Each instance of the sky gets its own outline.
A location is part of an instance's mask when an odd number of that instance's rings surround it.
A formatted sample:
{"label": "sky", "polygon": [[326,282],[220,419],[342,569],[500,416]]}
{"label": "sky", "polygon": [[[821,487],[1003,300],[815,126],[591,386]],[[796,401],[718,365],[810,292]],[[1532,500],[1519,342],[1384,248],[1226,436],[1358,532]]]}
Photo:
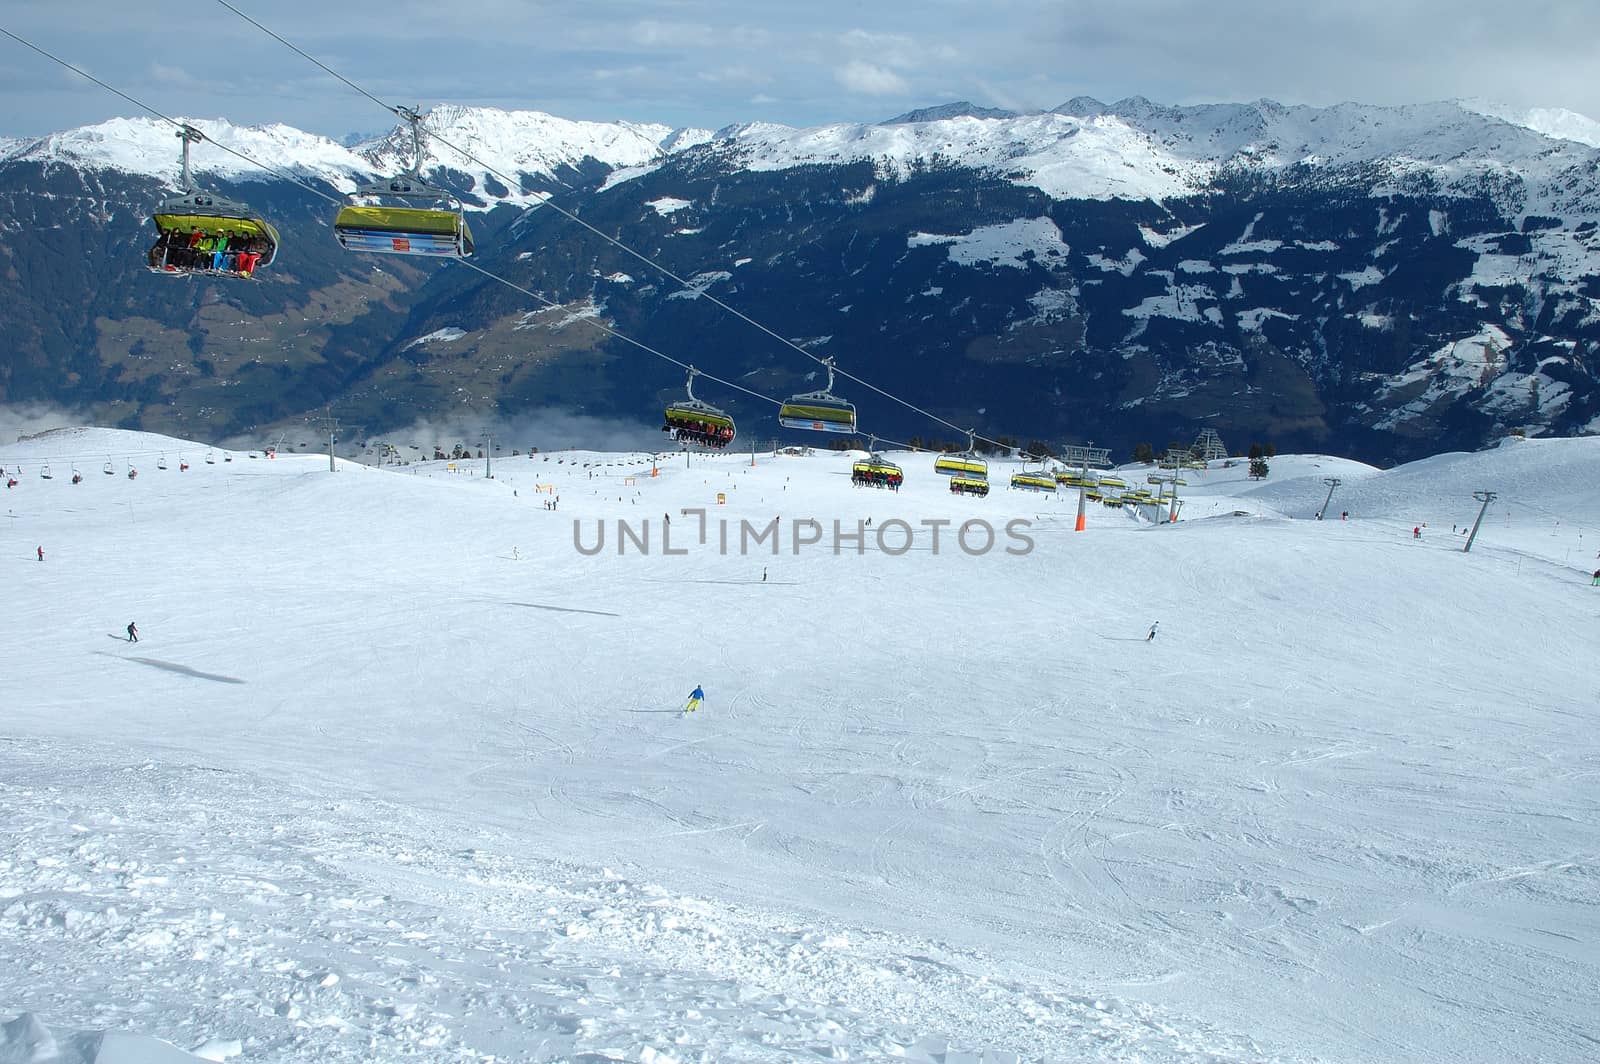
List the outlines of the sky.
{"label": "sky", "polygon": [[[1512,9],[1491,0],[1359,0],[1316,4],[1270,0],[1034,0],[735,3],[719,0],[590,3],[484,0],[468,5],[399,0],[381,5],[242,0],[235,5],[385,101],[426,107],[438,102],[538,110],[577,120],[651,122],[716,129],[735,122],[766,121],[796,126],[883,120],[908,110],[960,100],[1015,110],[1048,109],[1083,94],[1109,102],[1136,94],[1168,105],[1270,99],[1289,104],[1402,104],[1465,97],[1600,116],[1600,79],[1595,79],[1591,42],[1600,38],[1600,6],[1576,0],[1526,0]],[[152,5],[76,0],[69,19],[55,0],[8,0],[0,24],[165,113],[254,124],[277,121],[334,137],[389,129],[386,113],[217,3],[166,4],[182,25],[151,17]],[[133,113],[133,106],[6,39],[0,39],[0,136],[31,136]]]}

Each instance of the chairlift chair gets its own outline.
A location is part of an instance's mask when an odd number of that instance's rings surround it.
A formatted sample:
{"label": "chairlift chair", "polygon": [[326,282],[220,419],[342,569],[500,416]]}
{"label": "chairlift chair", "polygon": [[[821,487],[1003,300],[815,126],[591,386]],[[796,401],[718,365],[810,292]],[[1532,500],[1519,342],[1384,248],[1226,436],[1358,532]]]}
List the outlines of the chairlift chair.
{"label": "chairlift chair", "polygon": [[851,479],[853,484],[889,488],[896,491],[903,484],[904,474],[900,466],[885,459],[876,449],[877,438],[873,437],[867,458],[853,462],[852,466]]}
{"label": "chairlift chair", "polygon": [[168,465],[164,454],[159,456],[157,465],[158,469],[163,470],[167,469]]}
{"label": "chairlift chair", "polygon": [[941,454],[935,461],[934,470],[937,474],[955,477],[965,476],[987,481],[987,462],[975,455],[975,434],[969,431],[969,446],[965,452]]}
{"label": "chairlift chair", "polygon": [[53,479],[50,464],[46,463],[42,467],[40,473],[41,478],[46,480]]}
{"label": "chairlift chair", "polygon": [[856,425],[856,413],[854,405],[832,394],[835,371],[834,359],[828,358],[822,361],[828,373],[828,384],[821,390],[793,395],[780,406],[779,421],[783,427],[826,432],[841,433],[854,432]]}
{"label": "chairlift chair", "polygon": [[[177,131],[182,143],[179,195],[164,200],[152,213],[152,220],[160,233],[167,235],[167,244],[158,243],[150,249],[146,264],[150,272],[178,276],[198,274],[247,278],[255,269],[272,265],[281,239],[276,229],[248,205],[199,190],[193,181],[190,164],[190,145],[206,138],[201,132],[187,125]],[[173,245],[174,240],[199,232],[201,240],[213,241],[224,237],[231,243],[248,240],[249,251],[232,248],[234,269],[217,268],[217,260],[183,242]]]}
{"label": "chairlift chair", "polygon": [[104,473],[107,475],[115,475],[115,469],[112,460],[108,458],[103,468]]}
{"label": "chairlift chair", "polygon": [[687,398],[670,404],[664,411],[663,431],[673,434],[679,441],[697,443],[713,447],[724,447],[736,437],[736,427],[733,418],[723,410],[696,398],[693,392],[693,380],[701,372],[690,365],[686,386]]}
{"label": "chairlift chair", "polygon": [[80,483],[82,480],[82,476],[75,464],[72,467],[71,483],[76,484]]}
{"label": "chairlift chair", "polygon": [[[1039,492],[1055,493],[1057,489],[1056,476],[1043,466],[1047,460],[1024,455],[1024,468],[1011,476],[1011,488]],[[1026,466],[1038,462],[1042,468],[1029,471]]]}
{"label": "chairlift chair", "polygon": [[980,497],[986,497],[989,490],[989,483],[986,476],[980,475],[953,475],[950,482],[951,493],[967,495],[976,495]]}
{"label": "chairlift chair", "polygon": [[215,464],[215,458],[213,449],[208,449],[205,458],[206,464]]}
{"label": "chairlift chair", "polygon": [[[385,182],[361,185],[346,198],[350,201],[337,212],[333,228],[341,246],[352,251],[434,257],[464,258],[473,254],[475,247],[461,201],[448,191],[430,184],[419,177],[422,158],[421,115],[411,108],[396,108],[396,113],[410,123],[413,149],[412,165],[402,174]],[[406,205],[363,204],[361,200],[398,201]]]}

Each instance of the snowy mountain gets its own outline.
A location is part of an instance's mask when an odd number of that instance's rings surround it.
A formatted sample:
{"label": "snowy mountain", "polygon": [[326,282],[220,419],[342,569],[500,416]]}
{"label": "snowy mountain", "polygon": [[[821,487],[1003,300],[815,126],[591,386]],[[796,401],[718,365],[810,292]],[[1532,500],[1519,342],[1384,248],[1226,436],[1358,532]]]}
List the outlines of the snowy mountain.
{"label": "snowy mountain", "polygon": [[[952,497],[927,453],[890,452],[907,474],[900,493],[849,486],[850,453],[694,455],[559,450],[563,428],[539,423],[482,460],[371,466],[387,441],[405,457],[470,441],[428,430],[342,443],[335,473],[309,433],[266,453],[131,431],[71,427],[0,445],[9,487],[0,636],[0,1060],[107,1064],[397,1061],[1198,1061],[1504,1064],[1586,1060],[1596,1039],[1595,679],[1600,496],[1584,489],[1600,459],[1600,439],[1519,440],[1385,470],[1324,454],[1278,455],[1261,482],[1241,462],[1188,473],[1178,523],[1151,524],[1151,507],[1090,507],[1086,532],[1072,532],[1078,500],[1007,489],[1016,461],[992,460],[987,499]],[[1479,489],[1499,492],[1465,553]],[[678,711],[697,684],[709,698],[694,716]],[[1133,464],[1117,471],[1134,487],[1152,470]]]}
{"label": "snowy mountain", "polygon": [[[1188,107],[1077,98],[1048,113],[1016,115],[955,103],[875,123],[800,129],[756,123],[709,131],[565,121],[545,114],[441,106],[430,112],[426,170],[478,214],[479,264],[560,305],[554,311],[479,274],[343,254],[329,238],[327,202],[202,144],[195,159],[203,175],[274,214],[287,246],[259,285],[161,284],[139,271],[140,219],[176,172],[176,142],[167,128],[123,119],[14,146],[0,160],[0,199],[7,207],[0,337],[19,357],[0,369],[0,399],[65,402],[137,426],[261,433],[333,404],[374,429],[425,417],[549,408],[645,423],[681,385],[675,369],[643,358],[635,347],[558,323],[600,320],[649,346],[776,395],[804,387],[812,366],[696,295],[710,295],[949,420],[996,437],[1098,439],[1120,448],[1190,437],[1200,423],[1286,447],[1347,452],[1380,463],[1491,442],[1511,431],[1570,434],[1600,427],[1594,352],[1600,339],[1600,205],[1595,148],[1467,105],[1287,107],[1268,101]],[[215,121],[207,133],[336,191],[404,164],[410,139],[404,127],[352,149],[284,127],[242,130]],[[899,406],[870,410],[870,431],[901,440],[936,430]],[[567,218],[573,213],[689,282],[687,288]],[[770,413],[734,395],[729,408],[752,419]],[[526,209],[553,196],[564,212]]]}
{"label": "snowy mountain", "polygon": [[[467,174],[480,209],[504,202],[526,205],[540,201],[521,185],[509,188],[495,174],[556,180],[594,162],[609,168],[642,165],[667,151],[709,139],[710,132],[651,125],[570,121],[539,112],[440,105],[424,116],[423,173],[443,169]],[[248,161],[253,158],[283,174],[323,180],[344,193],[377,175],[401,172],[414,162],[410,126],[403,123],[388,133],[350,146],[285,126],[237,127],[223,119],[179,119],[201,131],[215,145],[194,147],[191,162],[197,174],[231,180],[272,181],[278,174]],[[33,140],[0,143],[0,163],[25,162],[63,165],[85,170],[111,170],[176,183],[179,170],[179,150],[173,126],[153,118],[117,119]]]}

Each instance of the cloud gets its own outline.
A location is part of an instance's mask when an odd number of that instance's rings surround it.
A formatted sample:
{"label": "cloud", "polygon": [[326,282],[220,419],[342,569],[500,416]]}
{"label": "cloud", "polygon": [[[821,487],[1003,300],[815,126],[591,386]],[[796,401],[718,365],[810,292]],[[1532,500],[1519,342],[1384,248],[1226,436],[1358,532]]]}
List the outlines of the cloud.
{"label": "cloud", "polygon": [[[1513,19],[1499,0],[1348,0],[1339,4],[1286,3],[1281,0],[1075,0],[927,1],[887,0],[871,7],[820,0],[808,5],[759,5],[713,0],[650,5],[477,0],[467,21],[455,7],[396,0],[378,22],[353,5],[276,0],[266,24],[380,97],[427,106],[443,101],[546,111],[568,119],[655,121],[712,128],[754,117],[741,111],[760,106],[760,117],[799,126],[880,118],[870,101],[893,95],[931,104],[946,95],[1023,111],[1054,106],[1079,93],[1110,101],[1136,94],[1167,104],[1272,99],[1323,106],[1349,99],[1374,104],[1415,103],[1457,97],[1491,97],[1517,107],[1565,108],[1600,119],[1600,81],[1593,77],[1592,41],[1600,37],[1600,4],[1558,0],[1522,0]],[[118,0],[77,0],[77,27],[64,38],[58,0],[11,0],[7,28],[56,51],[124,91],[173,113],[222,113],[239,124],[277,121],[330,136],[377,126],[385,112],[348,90],[222,8],[196,8],[185,32],[214,42],[231,60],[214,71],[173,60],[165,24]],[[0,42],[0,83],[11,106],[0,120],[0,136],[30,136],[136,112],[132,105],[8,42]],[[745,70],[761,72],[764,81],[739,80]]]}
{"label": "cloud", "polygon": [[[570,448],[622,452],[673,449],[655,423],[582,415],[554,409],[534,409],[511,416],[473,413],[416,421],[404,428],[347,435],[348,444],[341,444],[337,452],[343,456],[360,440],[391,443],[400,450],[402,458],[416,458],[421,447],[430,458],[436,446],[448,453],[458,443],[477,453],[486,437],[492,437],[499,450],[496,457],[508,457],[513,449],[527,453],[530,447],[546,453]],[[236,442],[241,446],[260,446],[260,440],[247,438]]]}
{"label": "cloud", "polygon": [[0,406],[0,445],[11,443],[33,435],[58,429],[94,424],[93,418],[80,412],[46,403],[28,402]]}
{"label": "cloud", "polygon": [[835,71],[836,80],[846,88],[855,92],[872,95],[903,95],[909,92],[909,87],[903,78],[886,68],[860,60],[856,60]]}

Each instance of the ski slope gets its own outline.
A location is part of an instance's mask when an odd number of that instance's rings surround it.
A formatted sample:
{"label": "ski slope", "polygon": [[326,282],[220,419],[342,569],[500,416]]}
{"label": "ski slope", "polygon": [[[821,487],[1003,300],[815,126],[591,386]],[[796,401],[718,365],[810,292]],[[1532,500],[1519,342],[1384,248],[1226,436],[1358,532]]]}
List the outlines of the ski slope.
{"label": "ski slope", "polygon": [[[536,1061],[1582,1061],[1600,1044],[1592,991],[1600,974],[1598,589],[1600,439],[1522,441],[1383,471],[1331,457],[1279,456],[1261,483],[1238,466],[1187,475],[1176,525],[1091,506],[1087,531],[1072,532],[1076,501],[1008,490],[1009,462],[991,462],[987,499],[952,498],[927,455],[891,455],[907,472],[899,495],[849,486],[849,454],[660,457],[576,452],[498,459],[377,469],[322,457],[222,451],[144,434],[81,428],[0,446],[0,462],[20,480],[4,497],[0,694],[0,1022],[0,1061]],[[781,549],[738,553],[740,527],[778,519]],[[998,530],[994,549],[969,555],[951,539],[973,517]],[[834,553],[831,532],[905,520],[913,538],[871,532]],[[1479,489],[1499,491],[1470,554],[1462,549]],[[650,551],[617,553],[617,521],[641,534],[648,519]],[[694,716],[677,712],[696,684],[709,698]]]}

